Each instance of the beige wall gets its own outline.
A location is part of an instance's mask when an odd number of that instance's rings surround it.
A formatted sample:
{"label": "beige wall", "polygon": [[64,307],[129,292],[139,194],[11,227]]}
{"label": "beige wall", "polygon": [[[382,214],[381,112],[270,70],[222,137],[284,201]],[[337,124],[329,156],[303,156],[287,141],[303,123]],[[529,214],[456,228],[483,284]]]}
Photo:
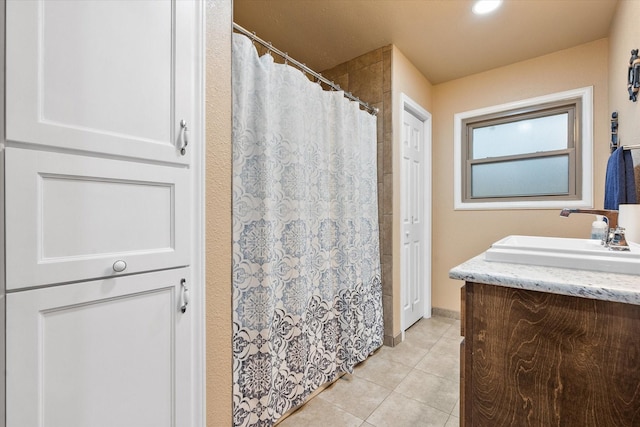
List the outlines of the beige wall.
{"label": "beige wall", "polygon": [[206,123],[206,186],[205,190],[206,242],[206,411],[208,427],[232,426],[232,396],[231,303],[231,115],[231,0],[208,0],[206,4]]}
{"label": "beige wall", "polygon": [[609,41],[610,60],[609,65],[609,113],[617,110],[619,117],[619,134],[620,142],[625,145],[640,144],[640,120],[638,120],[640,112],[640,101],[634,103],[628,99],[628,93],[626,89],[628,63],[632,49],[640,49],[640,1],[634,0],[620,0],[611,27]]}
{"label": "beige wall", "polygon": [[396,342],[401,332],[401,269],[400,256],[401,252],[400,207],[401,184],[400,180],[402,123],[402,111],[401,94],[404,94],[430,113],[432,109],[432,85],[416,68],[397,47],[393,45],[391,68],[392,118],[393,140],[393,170],[397,172],[393,174],[393,215],[396,219],[393,223],[393,270],[393,334]]}
{"label": "beige wall", "polygon": [[438,308],[459,311],[460,298],[459,289],[462,283],[448,278],[448,271],[460,263],[485,251],[491,243],[507,235],[518,234],[576,237],[589,237],[592,219],[590,215],[574,215],[569,218],[560,218],[558,209],[542,210],[453,211],[453,118],[456,113],[587,86],[594,86],[594,195],[595,207],[602,208],[605,170],[609,153],[608,68],[608,39],[602,39],[597,41],[530,60],[438,85],[433,87],[433,205],[432,306]]}
{"label": "beige wall", "polygon": [[[392,91],[394,112],[401,107],[400,94],[404,93],[427,111],[431,112],[432,108],[432,96],[433,86],[420,72],[398,48],[394,44],[392,52]],[[401,116],[399,117],[394,117],[394,129],[400,129],[401,125]],[[397,141],[399,146],[400,139],[398,135]]]}

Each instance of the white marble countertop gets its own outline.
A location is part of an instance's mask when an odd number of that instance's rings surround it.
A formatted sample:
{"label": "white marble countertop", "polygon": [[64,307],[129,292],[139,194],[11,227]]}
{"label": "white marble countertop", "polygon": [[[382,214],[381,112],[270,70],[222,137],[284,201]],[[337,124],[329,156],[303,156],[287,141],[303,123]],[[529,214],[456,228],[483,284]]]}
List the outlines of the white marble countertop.
{"label": "white marble countertop", "polygon": [[486,261],[483,253],[450,270],[449,278],[473,282],[537,291],[594,299],[640,305],[640,276],[560,268]]}

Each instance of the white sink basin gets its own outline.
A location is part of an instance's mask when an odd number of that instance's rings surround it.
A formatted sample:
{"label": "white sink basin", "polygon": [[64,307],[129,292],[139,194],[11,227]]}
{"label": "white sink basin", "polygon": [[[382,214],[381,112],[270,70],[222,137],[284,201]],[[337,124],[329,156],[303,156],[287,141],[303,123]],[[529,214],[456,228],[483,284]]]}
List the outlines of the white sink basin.
{"label": "white sink basin", "polygon": [[630,242],[630,251],[612,251],[605,248],[596,240],[584,239],[513,235],[505,238],[493,244],[485,254],[485,260],[490,261],[576,269],[628,274],[640,275],[640,245]]}

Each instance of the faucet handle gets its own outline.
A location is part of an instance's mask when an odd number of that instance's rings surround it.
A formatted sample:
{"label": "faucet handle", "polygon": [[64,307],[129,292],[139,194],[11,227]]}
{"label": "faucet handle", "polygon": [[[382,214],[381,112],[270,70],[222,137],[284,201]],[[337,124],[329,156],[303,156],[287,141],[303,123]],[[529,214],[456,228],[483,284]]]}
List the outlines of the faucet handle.
{"label": "faucet handle", "polygon": [[618,251],[629,251],[630,249],[625,237],[625,229],[622,227],[616,227],[615,229],[613,228],[610,229],[608,238],[605,246],[611,250]]}

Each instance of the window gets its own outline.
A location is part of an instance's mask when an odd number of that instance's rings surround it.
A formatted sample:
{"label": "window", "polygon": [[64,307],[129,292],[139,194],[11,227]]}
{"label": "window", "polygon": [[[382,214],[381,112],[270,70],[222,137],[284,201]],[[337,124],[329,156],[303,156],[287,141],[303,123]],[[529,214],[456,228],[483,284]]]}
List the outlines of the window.
{"label": "window", "polygon": [[592,88],[586,88],[547,96],[455,115],[455,209],[551,208],[585,206],[592,206]]}

